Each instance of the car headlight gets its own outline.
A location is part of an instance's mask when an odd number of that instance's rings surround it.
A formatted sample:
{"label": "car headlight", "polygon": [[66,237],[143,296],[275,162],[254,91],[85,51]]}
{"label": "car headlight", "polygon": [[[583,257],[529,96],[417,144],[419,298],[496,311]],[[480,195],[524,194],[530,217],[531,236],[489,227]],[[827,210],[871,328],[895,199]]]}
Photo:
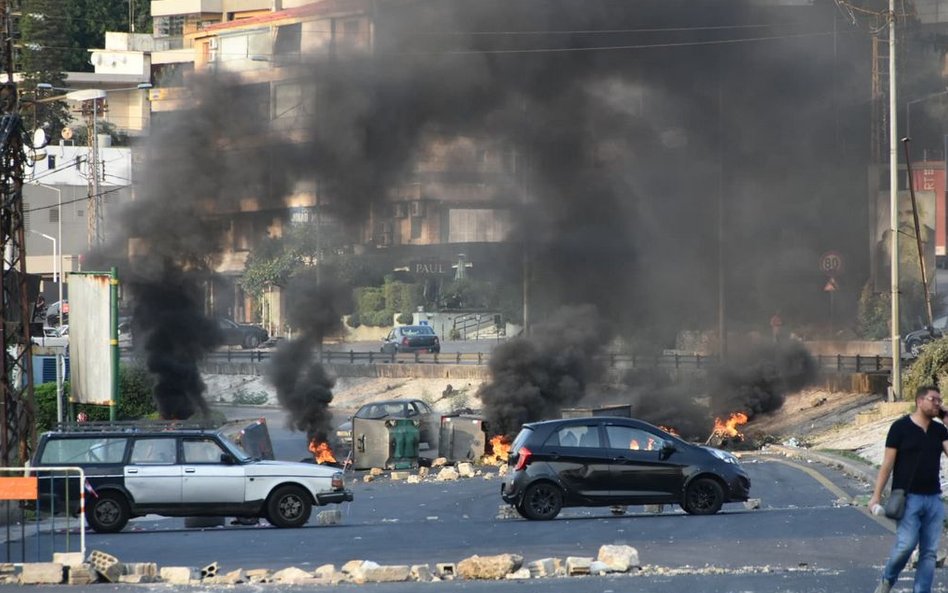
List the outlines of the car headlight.
{"label": "car headlight", "polygon": [[726,463],[739,464],[738,458],[732,454],[722,450],[718,449],[709,448],[708,450],[716,457]]}

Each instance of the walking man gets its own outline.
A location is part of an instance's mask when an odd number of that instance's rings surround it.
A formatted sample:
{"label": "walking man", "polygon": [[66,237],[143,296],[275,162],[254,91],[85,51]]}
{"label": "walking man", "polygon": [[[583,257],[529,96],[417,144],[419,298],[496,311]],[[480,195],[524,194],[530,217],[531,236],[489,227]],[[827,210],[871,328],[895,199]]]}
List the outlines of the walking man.
{"label": "walking man", "polygon": [[904,516],[897,523],[896,539],[883,572],[881,581],[875,593],[889,593],[916,546],[920,549],[914,585],[914,593],[931,593],[937,552],[943,524],[944,511],[941,495],[939,470],[942,451],[948,454],[948,428],[933,419],[944,417],[942,397],[935,386],[922,386],[917,389],[915,397],[916,410],[892,423],[886,439],[884,455],[872,495],[868,503],[870,510],[880,503],[885,485],[892,473],[892,489],[905,489],[906,497]]}

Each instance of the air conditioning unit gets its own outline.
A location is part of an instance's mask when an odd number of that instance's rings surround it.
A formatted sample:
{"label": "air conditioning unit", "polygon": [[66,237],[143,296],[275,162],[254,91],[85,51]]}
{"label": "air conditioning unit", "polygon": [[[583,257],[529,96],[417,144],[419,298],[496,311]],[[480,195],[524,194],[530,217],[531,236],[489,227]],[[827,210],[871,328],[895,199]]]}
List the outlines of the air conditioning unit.
{"label": "air conditioning unit", "polygon": [[410,215],[413,217],[421,217],[425,216],[425,211],[424,202],[420,201],[412,201],[410,204]]}
{"label": "air conditioning unit", "polygon": [[394,214],[395,218],[404,218],[408,216],[408,208],[409,204],[402,202],[398,202],[394,204]]}

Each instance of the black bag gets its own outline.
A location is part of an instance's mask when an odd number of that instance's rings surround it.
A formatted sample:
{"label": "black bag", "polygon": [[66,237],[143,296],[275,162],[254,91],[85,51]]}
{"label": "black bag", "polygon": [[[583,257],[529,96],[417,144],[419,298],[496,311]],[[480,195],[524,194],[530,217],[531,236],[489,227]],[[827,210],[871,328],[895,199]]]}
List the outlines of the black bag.
{"label": "black bag", "polygon": [[902,489],[893,489],[884,504],[884,513],[886,517],[896,520],[900,520],[904,515],[906,500],[906,492]]}

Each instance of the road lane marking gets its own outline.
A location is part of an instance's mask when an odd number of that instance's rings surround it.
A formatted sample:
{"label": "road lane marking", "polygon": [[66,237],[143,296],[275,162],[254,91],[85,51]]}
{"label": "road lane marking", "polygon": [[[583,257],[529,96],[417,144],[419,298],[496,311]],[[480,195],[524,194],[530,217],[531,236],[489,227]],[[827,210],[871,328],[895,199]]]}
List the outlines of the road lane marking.
{"label": "road lane marking", "polygon": [[[766,460],[777,462],[793,467],[807,474],[839,498],[843,498],[852,500],[852,497],[819,472],[809,467],[789,460],[772,457],[767,457]],[[886,529],[893,533],[897,530],[895,522],[883,516],[873,515],[866,506],[856,504],[851,506],[873,520]]]}

